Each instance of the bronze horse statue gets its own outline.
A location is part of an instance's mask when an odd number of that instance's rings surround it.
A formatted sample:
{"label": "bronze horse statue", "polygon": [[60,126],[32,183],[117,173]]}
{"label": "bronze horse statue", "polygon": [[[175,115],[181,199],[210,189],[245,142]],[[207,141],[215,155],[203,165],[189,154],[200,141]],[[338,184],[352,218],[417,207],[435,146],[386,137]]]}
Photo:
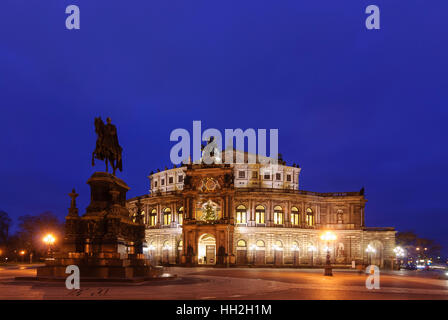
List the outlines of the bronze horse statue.
{"label": "bronze horse statue", "polygon": [[94,122],[95,126],[95,131],[97,135],[96,147],[92,154],[92,166],[96,165],[94,159],[105,161],[106,167],[106,172],[108,172],[108,164],[109,162],[113,170],[113,175],[115,175],[116,169],[122,170],[122,148],[118,142],[117,130],[115,126],[111,124],[111,119],[107,117],[107,124],[105,124],[100,117],[96,117]]}

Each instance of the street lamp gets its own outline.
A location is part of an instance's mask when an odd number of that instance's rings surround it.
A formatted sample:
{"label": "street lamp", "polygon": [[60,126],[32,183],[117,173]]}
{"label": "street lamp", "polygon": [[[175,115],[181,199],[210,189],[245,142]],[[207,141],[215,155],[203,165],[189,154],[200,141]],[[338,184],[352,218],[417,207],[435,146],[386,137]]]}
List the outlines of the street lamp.
{"label": "street lamp", "polygon": [[400,270],[400,267],[401,263],[399,263],[399,259],[400,257],[404,257],[405,253],[404,255],[404,249],[398,246],[397,247],[393,249],[394,253],[395,253],[398,267]]}
{"label": "street lamp", "polygon": [[376,249],[374,248],[369,244],[366,249],[366,251],[368,255],[368,263],[370,266],[371,262],[371,254],[376,252]]}
{"label": "street lamp", "polygon": [[332,276],[332,270],[330,258],[330,242],[336,240],[337,238],[337,236],[333,233],[330,231],[328,231],[321,235],[320,239],[327,242],[327,249],[326,262],[324,270],[324,275],[327,276]]}
{"label": "street lamp", "polygon": [[311,252],[311,266],[313,266],[314,258],[314,252],[317,250],[315,246],[314,245],[310,245],[308,248],[308,251]]}
{"label": "street lamp", "polygon": [[48,256],[51,257],[51,247],[54,243],[56,239],[55,238],[52,234],[48,234],[43,238],[43,242],[47,245],[48,249]]}
{"label": "street lamp", "polygon": [[[294,243],[291,247],[291,251],[293,252],[294,256],[294,266],[298,265],[297,264],[297,252],[299,251],[299,247]],[[300,260],[299,262],[300,265]],[[300,259],[300,255],[299,258]]]}
{"label": "street lamp", "polygon": [[22,258],[21,259],[23,264],[24,260],[24,256],[26,252],[23,250],[22,250],[18,253],[20,254]]}

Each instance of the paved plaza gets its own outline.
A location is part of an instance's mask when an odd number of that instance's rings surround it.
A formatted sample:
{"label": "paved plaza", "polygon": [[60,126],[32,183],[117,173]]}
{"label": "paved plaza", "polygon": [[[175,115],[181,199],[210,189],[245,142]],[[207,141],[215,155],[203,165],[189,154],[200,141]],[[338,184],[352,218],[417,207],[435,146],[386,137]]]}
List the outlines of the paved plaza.
{"label": "paved plaza", "polygon": [[14,277],[31,277],[37,275],[35,266],[17,265],[19,266],[0,266],[0,300],[13,299],[86,299],[90,300],[101,299],[217,299],[247,300],[282,299],[334,299],[338,300],[367,299],[439,299],[448,300],[448,280],[437,279],[430,273],[423,271],[391,271],[382,273],[380,279],[380,290],[368,290],[365,285],[367,275],[348,270],[334,270],[334,277],[323,277],[321,269],[281,269],[259,268],[186,268],[174,267],[165,269],[167,273],[177,275],[175,279],[159,280],[136,284],[110,283],[83,283],[81,278],[81,290],[66,290],[64,282],[56,282],[18,281]]}

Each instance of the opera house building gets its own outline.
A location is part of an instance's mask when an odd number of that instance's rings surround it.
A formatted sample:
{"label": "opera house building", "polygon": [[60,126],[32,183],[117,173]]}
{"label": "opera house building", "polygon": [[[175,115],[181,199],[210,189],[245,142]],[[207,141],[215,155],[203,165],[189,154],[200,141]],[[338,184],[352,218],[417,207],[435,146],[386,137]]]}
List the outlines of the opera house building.
{"label": "opera house building", "polygon": [[[365,206],[367,201],[363,190],[355,192],[337,192],[323,193],[300,190],[301,168],[297,165],[288,166],[282,159],[276,164],[255,162],[248,164],[247,153],[243,153],[244,162],[232,164],[189,164],[149,174],[150,189],[148,194],[128,200],[126,205],[134,218],[138,217],[146,226],[146,240],[143,251],[155,264],[193,266],[203,265],[238,266],[272,266],[307,267],[323,265],[328,249],[332,264],[343,267],[372,264],[387,268],[392,266],[394,260],[395,232],[394,228],[367,227],[365,223]],[[336,240],[329,242],[321,240],[321,234],[331,230],[336,236]],[[232,155],[236,157],[237,151],[233,150]]]}

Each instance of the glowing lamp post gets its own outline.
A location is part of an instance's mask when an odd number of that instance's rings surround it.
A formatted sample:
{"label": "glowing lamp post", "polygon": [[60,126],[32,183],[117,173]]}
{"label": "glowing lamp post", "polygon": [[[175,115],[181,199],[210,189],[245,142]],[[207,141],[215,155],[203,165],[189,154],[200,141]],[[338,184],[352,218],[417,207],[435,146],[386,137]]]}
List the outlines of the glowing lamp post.
{"label": "glowing lamp post", "polygon": [[376,249],[374,248],[369,244],[366,249],[366,251],[368,255],[368,263],[370,266],[371,262],[371,254],[376,252]]}
{"label": "glowing lamp post", "polygon": [[23,250],[22,249],[19,253],[21,257],[22,263],[24,262],[24,256],[26,252]]}
{"label": "glowing lamp post", "polygon": [[52,234],[48,234],[43,238],[43,242],[47,245],[48,249],[48,256],[51,257],[51,247],[54,243],[56,239],[55,238]]}
{"label": "glowing lamp post", "polygon": [[327,249],[326,262],[324,270],[324,275],[327,276],[332,276],[332,270],[330,258],[330,242],[336,240],[337,238],[335,234],[329,231],[328,231],[321,235],[321,240],[326,241],[327,245]]}
{"label": "glowing lamp post", "polygon": [[396,256],[398,268],[400,269],[401,264],[399,259],[400,258],[404,257],[405,253],[404,254],[404,249],[398,246],[399,247],[394,248],[394,250],[393,250]]}

